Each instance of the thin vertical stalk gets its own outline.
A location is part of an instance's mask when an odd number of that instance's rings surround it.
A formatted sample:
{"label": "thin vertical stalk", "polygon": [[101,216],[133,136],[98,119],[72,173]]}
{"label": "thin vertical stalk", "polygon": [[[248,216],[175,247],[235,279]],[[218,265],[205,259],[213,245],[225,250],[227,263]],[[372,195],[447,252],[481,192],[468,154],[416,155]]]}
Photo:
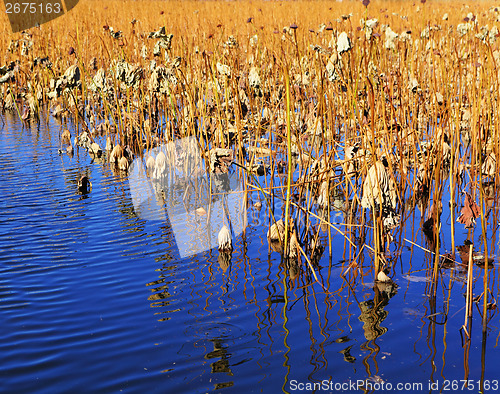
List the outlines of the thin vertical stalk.
{"label": "thin vertical stalk", "polygon": [[290,87],[288,69],[285,69],[286,100],[286,118],[287,140],[287,150],[288,158],[287,162],[288,166],[287,175],[287,190],[286,195],[285,218],[285,234],[284,249],[285,253],[287,253],[289,225],[290,198],[291,194],[292,172],[292,157],[291,146],[292,142],[291,138],[290,119]]}

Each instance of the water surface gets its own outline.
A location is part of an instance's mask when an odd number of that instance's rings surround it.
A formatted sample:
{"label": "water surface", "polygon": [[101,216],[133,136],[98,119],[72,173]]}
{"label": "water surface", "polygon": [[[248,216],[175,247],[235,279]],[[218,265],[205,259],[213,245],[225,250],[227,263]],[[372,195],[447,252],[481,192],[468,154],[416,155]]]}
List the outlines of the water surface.
{"label": "water surface", "polygon": [[[464,322],[465,273],[459,267],[441,270],[435,298],[432,294],[430,276],[433,256],[405,239],[425,247],[429,246],[420,229],[420,215],[417,209],[396,233],[390,256],[393,266],[391,274],[398,288],[376,286],[373,282],[372,258],[367,248],[362,251],[359,261],[363,271],[349,283],[340,277],[353,257],[343,236],[332,231],[332,250],[328,246],[328,233],[320,234],[326,248],[316,270],[324,287],[313,283],[307,266],[302,264],[296,278],[269,247],[266,238],[268,218],[265,209],[249,208],[247,231],[236,239],[230,260],[214,249],[184,259],[180,258],[169,220],[145,220],[135,213],[126,174],[113,173],[108,164],[93,162],[81,148],[73,157],[58,154],[59,138],[64,126],[45,118],[38,124],[24,125],[7,113],[0,129],[0,350],[0,391],[7,393],[88,391],[97,392],[211,392],[219,389],[226,392],[292,392],[306,384],[332,382],[326,393],[340,387],[350,391],[349,383],[363,381],[372,384],[422,383],[408,391],[440,392],[445,380],[471,379],[476,386],[482,377],[492,383],[498,378],[499,318],[492,310],[486,337],[482,338],[480,310],[474,306],[470,345],[463,347],[459,329]],[[77,191],[77,181],[85,173],[93,183],[92,191],[85,196]],[[457,245],[470,236],[480,246],[480,231],[470,234],[457,224]],[[499,295],[497,258],[489,282],[495,298]],[[482,268],[475,267],[474,295],[482,293]],[[489,231],[490,254],[499,254],[496,231]],[[451,248],[449,229],[443,228],[442,252]],[[343,222],[343,215],[332,211],[332,221]],[[449,212],[445,206],[443,222],[449,224]],[[372,244],[369,231],[364,242]]]}

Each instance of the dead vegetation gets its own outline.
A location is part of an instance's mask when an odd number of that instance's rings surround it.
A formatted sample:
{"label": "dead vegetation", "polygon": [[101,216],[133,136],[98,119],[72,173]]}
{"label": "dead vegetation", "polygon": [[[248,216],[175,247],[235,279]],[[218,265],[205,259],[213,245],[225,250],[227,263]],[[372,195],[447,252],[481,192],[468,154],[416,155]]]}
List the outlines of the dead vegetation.
{"label": "dead vegetation", "polygon": [[[455,222],[471,229],[480,222],[487,256],[486,233],[488,226],[495,232],[498,223],[499,121],[498,104],[500,47],[497,39],[500,10],[483,2],[473,8],[450,1],[437,4],[374,2],[366,7],[360,2],[344,4],[293,2],[286,7],[270,2],[205,3],[188,1],[180,3],[85,1],[65,17],[22,33],[1,35],[0,100],[1,110],[16,113],[26,122],[38,122],[40,111],[49,110],[62,126],[61,145],[86,150],[97,158],[103,157],[113,169],[126,172],[132,158],[143,158],[153,179],[160,178],[165,166],[165,156],[150,157],[153,147],[194,135],[213,174],[239,170],[243,175],[245,193],[267,208],[270,248],[281,252],[296,273],[302,270],[316,279],[316,264],[324,249],[333,255],[331,240],[336,234],[346,238],[345,261],[360,270],[357,260],[365,246],[373,256],[374,278],[390,266],[391,256],[402,247],[394,242],[394,236],[418,207],[431,250],[439,257],[442,207],[450,205],[452,257],[454,253]],[[230,241],[225,230],[220,239],[221,248],[229,249]],[[342,213],[343,223],[337,224],[331,219],[336,212]]]}

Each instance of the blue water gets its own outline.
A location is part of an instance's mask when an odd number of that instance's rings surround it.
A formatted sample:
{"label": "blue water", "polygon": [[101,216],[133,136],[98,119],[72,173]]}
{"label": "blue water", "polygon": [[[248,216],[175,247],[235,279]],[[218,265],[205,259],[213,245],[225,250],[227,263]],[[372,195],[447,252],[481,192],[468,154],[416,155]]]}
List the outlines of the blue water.
{"label": "blue water", "polygon": [[[435,298],[431,296],[432,255],[404,240],[405,238],[427,248],[418,210],[395,233],[391,253],[393,278],[399,287],[386,292],[373,285],[372,257],[366,247],[358,260],[364,271],[348,284],[340,275],[362,247],[351,251],[342,236],[334,231],[330,255],[327,232],[320,233],[326,247],[316,271],[328,294],[318,283],[312,284],[310,272],[303,264],[296,279],[292,280],[278,253],[270,251],[266,238],[268,220],[265,205],[260,211],[250,206],[247,231],[236,239],[229,266],[215,249],[180,260],[169,221],[142,220],[134,211],[126,174],[114,174],[107,163],[93,162],[81,148],[72,158],[57,153],[63,126],[44,118],[39,125],[23,126],[16,117],[5,115],[0,130],[0,358],[0,393],[119,392],[242,392],[293,392],[309,383],[324,383],[316,392],[329,392],[341,387],[350,393],[354,383],[377,384],[419,383],[408,392],[439,392],[447,381],[465,379],[467,367],[476,389],[482,373],[493,388],[498,375],[499,316],[494,310],[488,325],[484,351],[479,310],[474,304],[470,349],[463,348],[459,330],[464,322],[464,273],[459,269],[441,269]],[[87,196],[76,191],[80,175],[87,174],[94,186]],[[490,278],[491,293],[498,299],[498,258]],[[495,224],[489,227],[491,254],[499,255]],[[475,267],[474,296],[482,292],[482,268]],[[442,253],[450,247],[449,229],[443,230]],[[457,223],[457,245],[467,237],[467,231]],[[366,229],[364,242],[372,246],[371,233]],[[449,225],[449,211],[443,211],[444,228]],[[480,246],[480,232],[477,228],[472,237]],[[429,390],[430,382],[438,383],[438,390]]]}

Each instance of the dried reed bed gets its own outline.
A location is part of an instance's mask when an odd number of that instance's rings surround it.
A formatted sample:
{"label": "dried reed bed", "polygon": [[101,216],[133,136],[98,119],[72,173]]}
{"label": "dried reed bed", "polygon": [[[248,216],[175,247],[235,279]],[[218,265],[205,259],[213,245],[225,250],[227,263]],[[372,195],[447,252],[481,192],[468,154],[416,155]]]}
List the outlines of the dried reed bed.
{"label": "dried reed bed", "polygon": [[[10,35],[6,23],[0,39],[1,101],[4,110],[16,111],[27,122],[37,120],[39,111],[48,108],[64,125],[73,120],[78,137],[75,143],[97,155],[95,145],[122,146],[121,156],[111,155],[124,171],[132,157],[147,157],[147,151],[161,143],[188,136],[197,137],[208,162],[230,157],[232,171],[244,171],[246,199],[268,202],[270,247],[284,253],[292,280],[300,270],[317,281],[316,264],[326,247],[331,257],[333,236],[345,236],[344,277],[355,277],[362,267],[364,250],[370,250],[374,277],[387,282],[393,256],[400,252],[405,239],[404,225],[420,209],[420,227],[428,238],[427,248],[435,258],[428,270],[435,284],[444,261],[455,263],[455,227],[462,226],[482,232],[484,244],[475,246],[487,264],[491,250],[487,243],[498,227],[499,88],[500,56],[498,33],[500,9],[488,1],[469,6],[455,2],[372,2],[366,7],[360,2],[208,2],[84,1],[66,16],[23,34]],[[451,250],[445,252],[440,246],[442,227],[441,214],[446,203],[451,205]],[[342,210],[344,222],[336,225],[331,216]],[[484,296],[484,317],[491,304]],[[489,280],[486,268],[484,277],[485,295]]]}

